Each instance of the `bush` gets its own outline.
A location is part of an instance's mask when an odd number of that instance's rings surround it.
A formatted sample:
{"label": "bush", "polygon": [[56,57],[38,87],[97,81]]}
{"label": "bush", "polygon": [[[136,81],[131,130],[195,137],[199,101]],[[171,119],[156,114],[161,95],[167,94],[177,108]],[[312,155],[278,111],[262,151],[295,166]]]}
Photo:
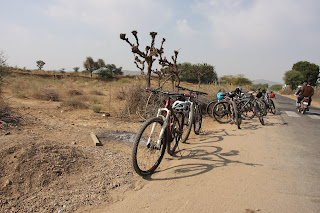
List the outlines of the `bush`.
{"label": "bush", "polygon": [[151,116],[155,116],[159,107],[163,107],[165,98],[163,95],[159,94],[155,94],[144,91],[146,90],[140,85],[136,85],[128,89],[125,96],[127,113],[132,114],[137,114],[141,117],[143,118],[147,118]]}
{"label": "bush", "polygon": [[84,94],[80,91],[75,89],[70,89],[67,91],[67,95],[70,96],[76,96]]}
{"label": "bush", "polygon": [[64,107],[69,107],[75,109],[88,109],[88,105],[83,102],[85,101],[78,99],[80,98],[72,98],[72,97],[62,102],[61,106]]}
{"label": "bush", "polygon": [[41,100],[52,101],[59,101],[60,99],[59,95],[54,89],[48,88],[46,88],[42,90],[35,91],[32,96],[37,99]]}
{"label": "bush", "polygon": [[269,88],[274,91],[278,91],[282,90],[283,85],[273,85]]}
{"label": "bush", "polygon": [[102,106],[98,105],[92,105],[91,108],[93,111],[93,112],[98,113],[100,113],[102,108]]}

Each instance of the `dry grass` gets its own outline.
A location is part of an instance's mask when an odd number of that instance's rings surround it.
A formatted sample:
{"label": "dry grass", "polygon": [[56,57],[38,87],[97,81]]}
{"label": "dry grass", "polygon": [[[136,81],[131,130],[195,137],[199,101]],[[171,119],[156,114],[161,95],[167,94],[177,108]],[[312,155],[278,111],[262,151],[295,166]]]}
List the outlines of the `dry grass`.
{"label": "dry grass", "polygon": [[[154,107],[155,112],[160,105],[164,105],[162,101],[165,97],[152,95],[149,99],[150,93],[145,92],[145,81],[136,78],[118,77],[109,81],[103,81],[98,79],[82,78],[81,74],[72,73],[62,74],[67,75],[79,76],[79,78],[63,78],[59,79],[55,78],[40,77],[37,75],[15,75],[13,74],[6,76],[6,90],[10,92],[13,96],[18,98],[51,101],[57,101],[61,102],[61,106],[73,109],[90,109],[96,112],[106,112],[119,117],[136,116],[137,112],[146,111],[146,108]],[[221,89],[228,91],[234,90],[236,86],[212,84],[198,86],[190,83],[181,82],[181,86],[195,90],[207,92],[209,96],[200,96],[200,103],[205,104],[216,99],[217,92]],[[45,75],[54,75],[54,72],[34,71],[30,73]],[[171,82],[168,82],[162,89],[166,91],[172,91]],[[151,84],[152,87],[157,87],[157,79],[152,79]],[[243,90],[249,90],[250,88],[243,87]]]}
{"label": "dry grass", "polygon": [[71,97],[69,98],[68,98],[61,103],[61,106],[64,107],[70,108],[73,109],[87,109],[89,108],[88,104],[84,103],[86,102],[77,97]]}

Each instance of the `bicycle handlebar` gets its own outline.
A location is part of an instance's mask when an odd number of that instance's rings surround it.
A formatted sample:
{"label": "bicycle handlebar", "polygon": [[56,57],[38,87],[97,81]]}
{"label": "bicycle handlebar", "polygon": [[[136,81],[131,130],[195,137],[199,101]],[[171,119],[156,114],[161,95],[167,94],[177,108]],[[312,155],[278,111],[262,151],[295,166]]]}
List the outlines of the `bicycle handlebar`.
{"label": "bicycle handlebar", "polygon": [[189,97],[194,98],[195,96],[187,94],[182,93],[178,93],[166,92],[158,89],[146,88],[146,91],[152,92],[156,94],[158,93],[162,93],[162,94],[170,96],[183,97]]}
{"label": "bicycle handlebar", "polygon": [[175,86],[178,88],[182,90],[187,90],[191,93],[195,93],[199,95],[207,95],[209,94],[204,92],[198,91],[197,91],[186,88],[179,86]]}

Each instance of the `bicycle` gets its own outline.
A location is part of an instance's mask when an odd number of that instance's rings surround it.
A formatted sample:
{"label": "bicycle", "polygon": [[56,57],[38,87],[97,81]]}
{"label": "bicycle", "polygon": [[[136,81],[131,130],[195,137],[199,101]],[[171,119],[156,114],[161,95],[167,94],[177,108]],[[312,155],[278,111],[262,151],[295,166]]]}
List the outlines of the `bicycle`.
{"label": "bicycle", "polygon": [[263,99],[266,105],[266,115],[268,111],[269,112],[273,114],[277,113],[276,112],[275,105],[272,99],[271,98],[272,91],[270,95],[269,94],[269,93],[265,91],[264,93],[263,91],[263,95],[264,99]]}
{"label": "bicycle", "polygon": [[[186,133],[184,130],[185,135],[182,139],[182,142],[185,142],[187,139],[191,131],[192,126],[193,124],[194,129],[194,133],[197,135],[199,135],[201,130],[202,122],[202,113],[201,109],[199,105],[199,95],[208,95],[207,93],[199,91],[193,90],[179,86],[176,86],[178,89],[185,90],[189,91],[189,98],[186,102],[190,103],[190,110],[188,114],[186,115],[184,115],[188,117],[188,122],[183,124],[185,126],[187,126]],[[195,96],[191,95],[194,94],[195,94]]]}
{"label": "bicycle", "polygon": [[265,108],[264,103],[259,100],[260,96],[261,98],[261,93],[258,89],[258,93],[255,98],[253,95],[253,92],[250,92],[250,98],[252,101],[254,105],[254,116],[258,117],[259,120],[262,125],[264,125],[264,121],[263,117],[265,114]]}
{"label": "bicycle", "polygon": [[160,164],[162,160],[167,146],[168,146],[167,151],[168,154],[173,155],[181,139],[183,131],[182,125],[181,125],[184,121],[184,117],[183,113],[177,112],[173,109],[171,102],[173,97],[178,98],[184,98],[190,96],[186,94],[165,92],[160,90],[147,88],[147,91],[157,94],[160,93],[168,97],[164,108],[159,108],[156,117],[149,118],[147,121],[145,121],[136,135],[135,140],[133,145],[132,156],[132,161],[134,170],[141,176],[145,176],[150,175],[155,171]]}
{"label": "bicycle", "polygon": [[[236,100],[236,93],[234,92],[230,92],[225,94],[221,93],[220,95],[218,92],[217,96],[220,96],[224,99],[220,101],[215,104],[212,110],[212,114],[215,119],[216,120],[220,123],[227,123],[231,122],[231,121],[237,125],[238,129],[242,129],[240,127],[242,120],[241,115],[239,112],[239,108],[237,107]],[[220,97],[217,98],[220,99]],[[227,120],[222,120],[225,119]]]}

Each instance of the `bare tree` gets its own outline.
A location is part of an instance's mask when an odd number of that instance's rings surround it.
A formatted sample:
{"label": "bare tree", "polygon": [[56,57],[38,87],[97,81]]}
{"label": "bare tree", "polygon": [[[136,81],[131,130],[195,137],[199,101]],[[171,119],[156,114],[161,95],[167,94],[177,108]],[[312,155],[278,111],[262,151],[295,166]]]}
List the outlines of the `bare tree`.
{"label": "bare tree", "polygon": [[126,34],[120,34],[120,39],[121,39],[127,42],[131,47],[132,53],[134,54],[135,58],[135,63],[138,69],[140,69],[142,75],[144,75],[145,62],[146,64],[147,62],[147,70],[146,83],[147,87],[150,87],[151,83],[151,79],[152,67],[153,63],[159,55],[159,49],[155,48],[155,38],[157,34],[157,32],[150,32],[150,35],[152,39],[151,41],[151,45],[146,47],[144,52],[139,49],[139,40],[137,35],[137,31],[133,30],[132,33],[135,38],[136,42],[136,44],[131,43],[127,37],[126,39]]}
{"label": "bare tree", "polygon": [[179,66],[177,63],[177,58],[179,53],[176,49],[174,52],[174,55],[171,57],[172,61],[173,62],[168,61],[165,56],[164,58],[163,55],[163,44],[165,40],[166,39],[163,39],[159,52],[160,57],[159,62],[159,64],[169,73],[169,78],[171,78],[172,86],[172,90],[175,90],[175,86],[179,86],[180,82],[180,74],[186,69],[180,68],[179,70]]}

